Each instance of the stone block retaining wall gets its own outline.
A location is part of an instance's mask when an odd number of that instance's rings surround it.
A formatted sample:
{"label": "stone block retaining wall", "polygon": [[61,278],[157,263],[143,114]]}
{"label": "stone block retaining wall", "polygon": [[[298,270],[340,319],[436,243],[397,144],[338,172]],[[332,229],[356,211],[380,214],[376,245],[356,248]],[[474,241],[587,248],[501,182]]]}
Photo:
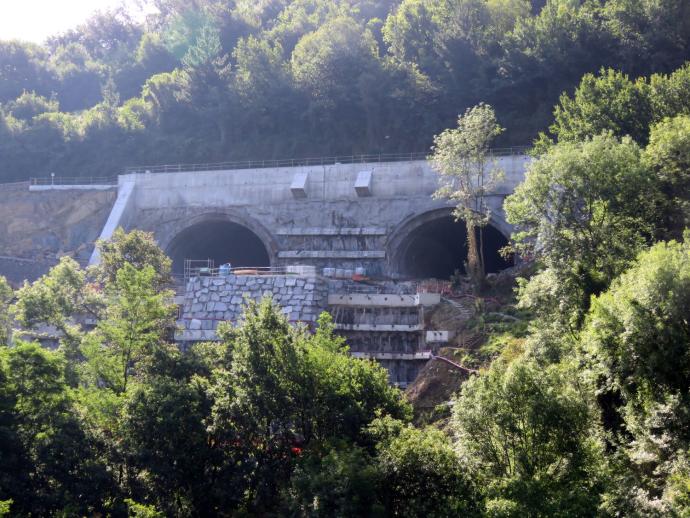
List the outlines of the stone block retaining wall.
{"label": "stone block retaining wall", "polygon": [[316,276],[289,275],[233,275],[213,277],[197,277],[189,279],[185,292],[181,316],[175,338],[179,341],[213,340],[217,338],[215,331],[219,322],[226,321],[237,322],[241,316],[247,300],[257,301],[270,296],[280,307],[290,321],[313,323],[320,313],[326,309],[328,296],[328,284],[323,278]]}

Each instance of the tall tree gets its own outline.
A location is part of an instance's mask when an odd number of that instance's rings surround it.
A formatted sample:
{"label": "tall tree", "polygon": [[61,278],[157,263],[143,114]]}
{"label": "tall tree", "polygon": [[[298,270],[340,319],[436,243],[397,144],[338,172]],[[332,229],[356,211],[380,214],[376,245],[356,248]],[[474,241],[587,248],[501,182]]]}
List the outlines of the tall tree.
{"label": "tall tree", "polygon": [[475,286],[479,288],[484,281],[483,236],[482,228],[489,222],[490,211],[486,203],[486,196],[497,184],[504,174],[497,166],[490,153],[490,147],[496,137],[505,131],[498,123],[492,106],[481,104],[467,110],[464,115],[458,117],[457,128],[446,130],[434,138],[434,145],[429,159],[434,169],[438,172],[440,186],[434,194],[436,198],[447,199],[455,202],[454,216],[465,222],[468,245],[467,271]]}

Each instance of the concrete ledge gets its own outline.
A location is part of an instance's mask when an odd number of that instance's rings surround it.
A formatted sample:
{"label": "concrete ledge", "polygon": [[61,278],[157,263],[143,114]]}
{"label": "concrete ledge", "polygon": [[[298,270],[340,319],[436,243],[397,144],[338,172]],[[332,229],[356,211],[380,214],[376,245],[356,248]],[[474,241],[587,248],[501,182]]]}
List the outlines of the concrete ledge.
{"label": "concrete ledge", "polygon": [[36,191],[67,190],[105,190],[116,189],[118,185],[102,184],[86,184],[82,185],[30,185],[28,190],[32,192]]}
{"label": "concrete ledge", "polygon": [[409,353],[397,353],[375,352],[370,353],[368,352],[350,352],[351,356],[355,358],[365,359],[388,360],[427,360],[431,359],[432,355],[431,351],[423,351],[425,352]]}
{"label": "concrete ledge", "polygon": [[292,236],[331,236],[354,235],[387,235],[386,229],[382,227],[316,227],[298,228],[300,227],[290,228],[284,227],[277,230],[277,235]]}
{"label": "concrete ledge", "polygon": [[381,259],[386,257],[385,251],[353,251],[321,250],[313,250],[315,251],[306,250],[298,251],[296,250],[280,251],[277,257],[287,259],[300,259],[304,258],[319,259],[323,258],[344,259]]}
{"label": "concrete ledge", "polygon": [[332,294],[328,296],[328,304],[332,306],[337,305],[370,307],[368,306],[389,307],[402,307],[429,306],[438,304],[440,301],[440,294],[436,293],[420,293],[412,295],[384,294]]}
{"label": "concrete ledge", "polygon": [[426,332],[426,343],[445,343],[449,341],[450,335],[449,331],[445,330],[430,330]]}
{"label": "concrete ledge", "polygon": [[350,331],[384,332],[417,332],[423,330],[423,326],[417,324],[415,325],[405,324],[335,324],[335,328],[339,330]]}
{"label": "concrete ledge", "polygon": [[179,342],[202,341],[218,341],[219,339],[215,331],[216,330],[186,330],[182,331],[176,331],[174,335],[174,339]]}

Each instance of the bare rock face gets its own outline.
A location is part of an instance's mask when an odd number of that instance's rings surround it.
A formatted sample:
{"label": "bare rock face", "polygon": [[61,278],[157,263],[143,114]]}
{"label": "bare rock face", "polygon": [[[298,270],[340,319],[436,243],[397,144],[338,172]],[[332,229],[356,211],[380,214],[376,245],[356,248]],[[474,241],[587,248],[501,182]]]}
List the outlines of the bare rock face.
{"label": "bare rock face", "polygon": [[96,191],[70,190],[29,192],[28,185],[20,189],[0,186],[0,269],[0,275],[4,275],[16,284],[25,278],[31,280],[42,274],[63,255],[71,256],[81,263],[86,262],[106,220],[116,197],[116,190]]}

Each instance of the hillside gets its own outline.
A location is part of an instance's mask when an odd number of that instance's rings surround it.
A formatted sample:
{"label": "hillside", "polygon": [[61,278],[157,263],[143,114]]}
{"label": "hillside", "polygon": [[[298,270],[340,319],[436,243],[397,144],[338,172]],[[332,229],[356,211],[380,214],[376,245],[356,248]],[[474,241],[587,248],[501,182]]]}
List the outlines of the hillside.
{"label": "hillside", "polygon": [[119,173],[126,165],[428,151],[434,134],[451,125],[458,114],[481,100],[494,106],[506,131],[497,146],[526,145],[552,121],[552,109],[563,92],[571,94],[583,75],[610,66],[632,77],[670,73],[687,61],[690,50],[690,4],[681,1],[477,0],[275,0],[262,2],[213,0],[149,0],[159,11],[141,25],[122,10],[99,14],[82,26],[38,45],[14,41],[0,41],[0,182],[34,176],[109,176]]}

